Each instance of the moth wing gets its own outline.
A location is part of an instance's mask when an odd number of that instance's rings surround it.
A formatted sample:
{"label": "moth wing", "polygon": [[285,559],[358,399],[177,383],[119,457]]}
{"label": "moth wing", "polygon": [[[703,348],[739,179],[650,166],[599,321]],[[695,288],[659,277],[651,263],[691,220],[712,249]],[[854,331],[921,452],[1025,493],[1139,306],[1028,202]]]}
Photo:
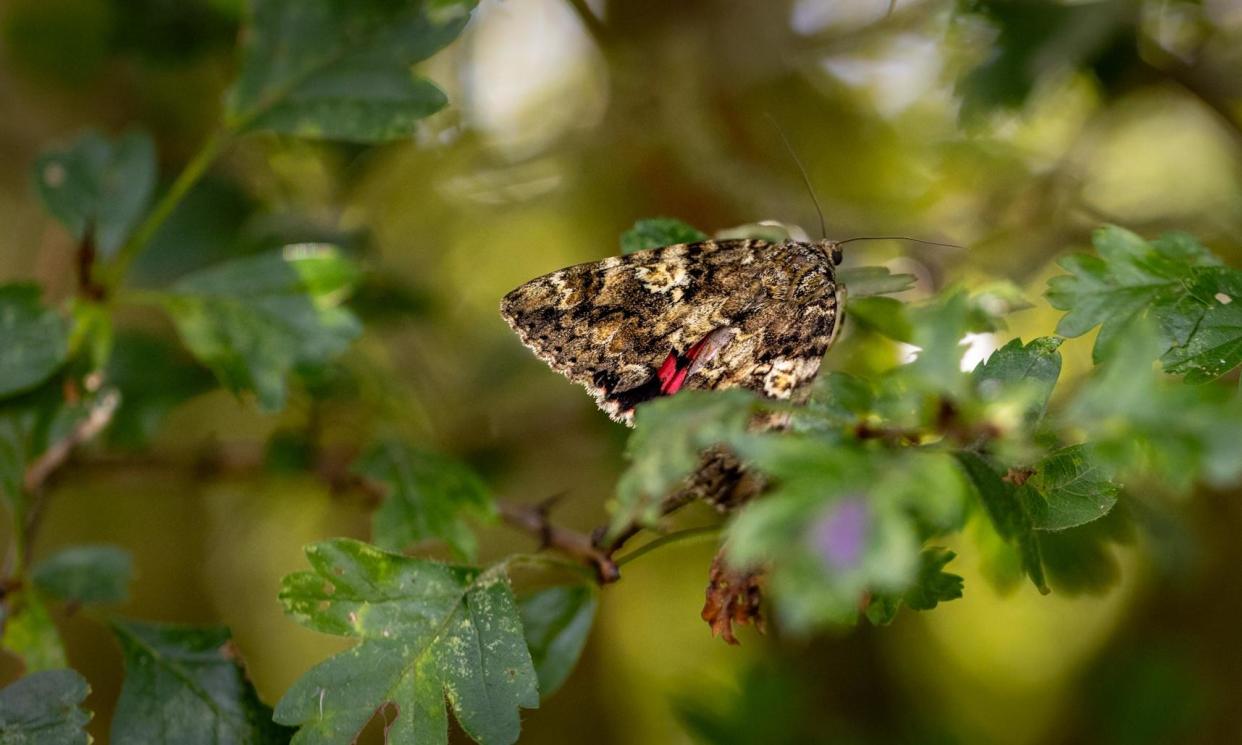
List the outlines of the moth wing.
{"label": "moth wing", "polygon": [[684,349],[720,326],[726,325],[741,311],[746,299],[737,297],[734,279],[742,264],[760,248],[758,241],[709,241],[674,245],[573,266],[531,280],[508,293],[501,302],[501,314],[526,346],[555,370],[590,390],[603,410],[622,422],[631,418],[608,394],[641,386],[650,380],[654,371],[673,349]]}
{"label": "moth wing", "polygon": [[693,364],[694,374],[684,379],[686,388],[747,387],[775,398],[786,398],[815,375],[835,325],[835,283],[830,265],[809,246],[777,246],[751,239],[674,245],[574,266],[528,281],[504,297],[500,311],[525,345],[555,370],[588,389],[602,409],[616,420],[631,424],[634,404],[672,391],[663,390],[657,372],[671,355],[680,355],[722,329],[729,329],[728,342],[707,363]]}

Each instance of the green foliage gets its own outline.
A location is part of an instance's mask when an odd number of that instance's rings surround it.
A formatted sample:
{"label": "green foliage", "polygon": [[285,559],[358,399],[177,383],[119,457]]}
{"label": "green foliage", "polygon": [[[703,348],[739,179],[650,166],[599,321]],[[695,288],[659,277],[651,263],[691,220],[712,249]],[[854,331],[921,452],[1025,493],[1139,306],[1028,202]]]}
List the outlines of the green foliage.
{"label": "green foliage", "polygon": [[848,289],[849,298],[854,299],[873,296],[898,293],[911,289],[915,282],[915,276],[907,274],[894,274],[885,266],[868,266],[866,267],[853,267],[838,269],[837,280]]}
{"label": "green foliage", "polygon": [[233,127],[270,130],[299,136],[376,143],[410,136],[418,120],[439,110],[447,103],[444,94],[430,82],[413,75],[409,67],[433,54],[459,35],[475,4],[473,0],[407,0],[342,3],[331,0],[256,0],[252,5],[241,73],[227,98],[227,120]]}
{"label": "green foliage", "polygon": [[0,640],[0,647],[19,658],[27,672],[36,672],[66,667],[67,662],[62,642],[45,604],[39,593],[28,588],[6,597],[3,636]]}
{"label": "green foliage", "polygon": [[870,622],[877,625],[886,625],[892,622],[903,603],[915,611],[933,610],[938,604],[962,597],[964,581],[962,577],[943,571],[945,566],[957,556],[953,551],[941,548],[928,548],[921,552],[918,572],[913,584],[902,594],[883,594],[872,596],[867,603],[865,613]]}
{"label": "green foliage", "polygon": [[110,257],[119,249],[143,215],[153,194],[157,176],[155,149],[150,136],[143,132],[129,131],[113,142],[94,131],[87,131],[66,149],[46,152],[35,164],[33,178],[36,190],[49,213],[58,219],[76,240],[83,240],[89,231],[94,238],[97,249],[103,257]]}
{"label": "green foliage", "polygon": [[148,445],[156,435],[166,416],[177,406],[195,396],[215,388],[215,380],[210,372],[195,363],[174,341],[140,333],[126,332],[118,336],[111,350],[105,370],[105,378],[121,393],[123,404],[116,413],[106,435],[109,446],[127,449],[137,449]]}
{"label": "green foliage", "polygon": [[204,628],[122,621],[111,622],[124,654],[126,675],[111,727],[111,742],[121,745],[134,745],[158,742],[173,742],[190,744],[227,742],[266,745],[288,742],[290,731],[271,722],[271,709],[260,702],[239,660],[227,628]]}
{"label": "green foliage", "polygon": [[39,562],[32,568],[32,579],[41,592],[60,600],[77,603],[116,603],[124,601],[128,595],[128,587],[133,575],[132,558],[128,552],[118,547],[105,545],[93,546],[82,545],[66,548]]}
{"label": "green foliage", "polygon": [[621,236],[620,245],[622,254],[628,254],[643,250],[671,245],[696,242],[705,240],[709,237],[700,230],[673,218],[650,218],[639,221]]}
{"label": "green foliage", "polygon": [[360,644],[317,665],[294,684],[275,709],[277,722],[300,726],[295,744],[350,742],[377,710],[390,703],[397,707],[397,719],[387,727],[392,742],[447,743],[446,695],[461,728],[480,744],[516,742],[520,729],[519,708],[537,708],[539,701],[536,672],[524,638],[517,604],[501,565],[484,571],[388,553],[354,540],[337,539],[307,546],[306,553],[313,570],[286,576],[280,594],[287,613],[302,625],[321,632],[358,638]]}
{"label": "green foliage", "polygon": [[63,669],[32,673],[0,690],[0,742],[4,745],[87,745],[91,739],[84,728],[91,718],[91,713],[80,707],[90,690],[86,681],[74,670]]}
{"label": "green foliage", "polygon": [[280,250],[234,260],[187,276],[157,296],[173,319],[187,347],[214,372],[223,385],[234,392],[254,391],[262,407],[273,411],[282,407],[285,400],[288,373],[297,365],[324,362],[344,351],[361,330],[354,316],[339,304],[357,280],[357,268],[333,247],[320,245],[292,245]]}
{"label": "green foliage", "polygon": [[40,300],[41,291],[37,286],[25,284],[0,285],[0,349],[4,350],[0,358],[0,398],[32,389],[50,378],[66,361],[68,349],[68,325],[58,313],[43,306]]}
{"label": "green foliage", "polygon": [[652,524],[659,516],[659,500],[696,467],[704,450],[714,445],[726,442],[745,431],[750,420],[759,410],[758,399],[748,391],[737,389],[717,392],[686,391],[677,396],[658,399],[641,406],[636,412],[636,430],[627,447],[627,455],[632,463],[617,484],[617,501],[613,516],[614,531],[630,523]]}
{"label": "green foliage", "polygon": [[958,81],[958,91],[963,99],[961,114],[964,119],[974,118],[1000,108],[1016,108],[1024,103],[1042,79],[1080,67],[1092,68],[1099,74],[1107,72],[1108,56],[1114,52],[1114,45],[1128,43],[1133,46],[1135,41],[1124,36],[1132,22],[1133,4],[1120,0],[1110,0],[1081,4],[1051,4],[1026,0],[970,0],[962,4],[965,14],[983,18],[996,27],[998,35],[993,52],[974,69]]}
{"label": "green foliage", "polygon": [[1104,359],[1108,346],[1134,334],[1136,324],[1151,323],[1160,331],[1159,348],[1167,372],[1185,375],[1187,382],[1206,382],[1224,374],[1242,362],[1242,319],[1233,300],[1242,298],[1242,272],[1220,265],[1219,260],[1194,239],[1183,234],[1169,234],[1149,242],[1123,229],[1111,225],[1096,231],[1093,241],[1099,256],[1077,254],[1062,260],[1060,265],[1071,274],[1049,280],[1048,300],[1055,307],[1067,312],[1058,326],[1058,333],[1076,337],[1100,325],[1093,355],[1098,363]]}
{"label": "green foliage", "polygon": [[438,454],[414,450],[402,442],[390,440],[374,446],[356,462],[354,469],[359,475],[386,485],[388,494],[372,518],[372,540],[383,549],[401,551],[421,541],[432,539],[444,540],[460,560],[473,560],[477,552],[477,542],[465,518],[469,516],[486,519],[494,517],[495,509],[489,489],[475,473],[463,464]]}
{"label": "green foliage", "polygon": [[0,494],[20,512],[24,509],[24,479],[27,468],[55,442],[63,439],[85,416],[96,395],[81,397],[72,402],[65,399],[65,387],[73,384],[71,378],[57,375],[32,391],[0,401]]}
{"label": "green foliage", "polygon": [[593,587],[582,585],[570,585],[549,588],[520,599],[520,612],[527,645],[537,674],[541,698],[546,698],[559,689],[573,670],[586,643],[598,605],[597,594]]}
{"label": "green foliage", "polygon": [[1020,339],[1013,339],[992,354],[973,371],[972,378],[981,399],[991,402],[1024,401],[1024,415],[1030,424],[1042,417],[1060,374],[1062,361],[1058,350],[1063,340],[1057,337],[1040,337],[1024,345]]}
{"label": "green foliage", "polygon": [[1111,480],[1107,467],[1094,459],[1088,446],[1076,445],[1054,451],[1034,466],[1034,473],[1018,488],[1018,496],[1030,515],[1032,527],[1037,530],[1057,531],[1082,525],[1100,518],[1107,514],[1116,503],[1119,487]]}

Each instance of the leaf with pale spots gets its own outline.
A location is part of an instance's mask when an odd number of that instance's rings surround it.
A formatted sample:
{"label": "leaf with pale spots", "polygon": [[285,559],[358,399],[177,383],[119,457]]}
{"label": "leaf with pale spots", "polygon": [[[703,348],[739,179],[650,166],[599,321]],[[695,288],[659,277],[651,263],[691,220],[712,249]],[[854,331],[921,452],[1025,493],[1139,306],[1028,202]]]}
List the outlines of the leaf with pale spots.
{"label": "leaf with pale spots", "polygon": [[300,678],[276,707],[275,721],[301,727],[293,742],[303,745],[327,745],[352,741],[377,711],[395,708],[395,717],[386,727],[387,742],[417,745],[448,742],[446,697],[461,728],[479,744],[514,743],[520,732],[519,708],[537,708],[539,700],[536,672],[524,638],[518,607],[507,578],[499,567],[481,570],[388,553],[356,540],[335,539],[307,546],[306,553],[313,570],[286,576],[280,595],[287,613],[302,625],[321,632],[360,639],[360,644],[317,665]]}
{"label": "leaf with pale spots", "polygon": [[76,242],[92,230],[98,251],[105,257],[110,257],[119,249],[142,216],[154,192],[157,176],[155,147],[151,137],[144,132],[130,131],[113,141],[94,131],[87,131],[66,149],[45,152],[35,164],[33,178],[35,189],[48,212],[64,225]]}
{"label": "leaf with pale spots", "polygon": [[411,72],[411,66],[422,61],[455,39],[464,27],[475,4],[474,0],[413,0],[345,2],[338,0],[255,0],[243,40],[244,58],[240,76],[227,97],[227,117],[234,126],[311,137],[371,143],[390,141],[412,135],[417,121],[441,109],[448,102],[437,86]]}

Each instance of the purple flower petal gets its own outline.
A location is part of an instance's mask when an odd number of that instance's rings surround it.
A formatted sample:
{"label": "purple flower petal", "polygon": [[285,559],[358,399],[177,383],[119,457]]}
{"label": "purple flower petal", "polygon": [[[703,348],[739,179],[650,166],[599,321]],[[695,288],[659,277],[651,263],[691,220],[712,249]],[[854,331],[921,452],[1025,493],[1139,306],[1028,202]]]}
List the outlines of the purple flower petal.
{"label": "purple flower petal", "polygon": [[867,504],[861,498],[847,498],[829,507],[812,526],[808,536],[811,548],[823,561],[830,571],[844,571],[856,567],[864,552],[870,520]]}

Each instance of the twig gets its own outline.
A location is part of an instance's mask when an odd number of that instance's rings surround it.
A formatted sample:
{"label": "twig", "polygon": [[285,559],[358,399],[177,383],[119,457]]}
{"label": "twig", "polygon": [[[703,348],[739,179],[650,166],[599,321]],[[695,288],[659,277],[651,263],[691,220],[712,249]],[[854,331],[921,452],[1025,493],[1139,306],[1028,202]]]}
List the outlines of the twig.
{"label": "twig", "polygon": [[109,424],[120,402],[120,394],[115,390],[109,390],[101,394],[84,419],[77,423],[67,436],[51,445],[26,469],[23,479],[23,490],[31,499],[17,542],[21,545],[20,557],[21,565],[28,564],[33,550],[34,540],[46,508],[47,498],[44,486],[49,477],[67,461],[74,448],[94,438]]}
{"label": "twig", "polygon": [[74,448],[94,438],[109,424],[120,402],[120,394],[113,389],[103,393],[84,419],[75,426],[65,438],[51,444],[24,472],[23,487],[26,492],[33,493],[39,490],[54,471],[64,464]]}
{"label": "twig", "polygon": [[598,581],[603,584],[613,583],[621,577],[618,566],[609,553],[599,549],[588,535],[554,525],[549,518],[547,505],[529,505],[500,500],[498,510],[503,520],[508,524],[531,533],[539,538],[543,546],[555,549],[595,567]]}

